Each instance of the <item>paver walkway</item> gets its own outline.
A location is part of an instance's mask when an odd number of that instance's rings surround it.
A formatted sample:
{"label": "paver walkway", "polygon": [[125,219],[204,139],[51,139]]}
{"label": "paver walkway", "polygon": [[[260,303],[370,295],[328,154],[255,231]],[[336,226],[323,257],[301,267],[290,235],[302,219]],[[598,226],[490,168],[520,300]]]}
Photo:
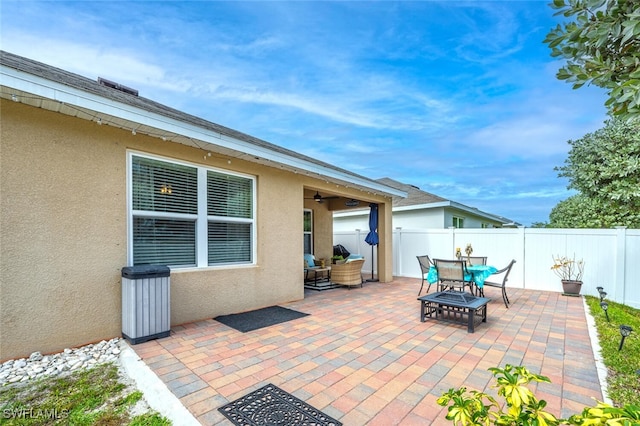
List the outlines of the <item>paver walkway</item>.
{"label": "paver walkway", "polygon": [[311,314],[303,318],[247,333],[238,332],[212,319],[172,328],[172,336],[132,346],[134,350],[203,425],[231,425],[216,409],[270,382],[347,425],[452,425],[443,418],[447,409],[436,405],[437,398],[449,388],[462,386],[495,394],[490,368],[507,364],[524,365],[534,372],[548,376],[552,384],[537,384],[536,395],[548,401],[548,411],[563,417],[579,412],[586,406],[603,399],[581,298],[563,296],[559,293],[510,289],[511,308],[505,308],[498,289],[485,289],[486,296],[493,299],[488,308],[488,322],[478,325],[474,334],[468,334],[466,325],[419,321],[418,279],[398,278],[391,283],[365,283],[363,288],[329,290],[321,292],[308,291],[304,300],[280,305]]}

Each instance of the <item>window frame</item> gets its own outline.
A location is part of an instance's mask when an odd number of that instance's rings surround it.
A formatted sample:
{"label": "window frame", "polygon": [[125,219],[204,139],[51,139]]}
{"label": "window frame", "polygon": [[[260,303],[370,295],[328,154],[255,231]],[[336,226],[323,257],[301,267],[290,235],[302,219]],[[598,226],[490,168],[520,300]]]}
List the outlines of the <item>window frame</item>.
{"label": "window frame", "polygon": [[[303,210],[303,247],[304,245],[304,240],[305,236],[309,235],[310,245],[310,250],[309,254],[313,254],[314,248],[314,234],[313,227],[314,229],[313,222],[313,209],[309,209],[305,208]],[[305,218],[304,217],[307,213],[309,214],[310,226],[311,229],[309,231],[305,230],[304,226],[304,222]]]}
{"label": "window frame", "polygon": [[454,228],[461,229],[464,227],[464,218],[459,216],[454,216],[456,215],[452,216],[452,225]]}
{"label": "window frame", "polygon": [[[127,150],[127,157],[126,184],[127,190],[127,265],[134,265],[134,240],[134,218],[141,217],[168,219],[187,219],[195,221],[195,265],[167,265],[174,269],[182,270],[197,269],[216,269],[243,266],[255,266],[257,261],[257,176],[215,167],[137,151]],[[156,212],[133,209],[133,157],[140,157],[195,168],[197,176],[197,214]],[[229,217],[209,215],[207,209],[208,205],[207,176],[208,171],[245,178],[251,182],[251,198],[252,202],[250,218]],[[209,265],[208,252],[208,229],[211,221],[220,222],[249,224],[251,243],[249,262],[229,262]]]}

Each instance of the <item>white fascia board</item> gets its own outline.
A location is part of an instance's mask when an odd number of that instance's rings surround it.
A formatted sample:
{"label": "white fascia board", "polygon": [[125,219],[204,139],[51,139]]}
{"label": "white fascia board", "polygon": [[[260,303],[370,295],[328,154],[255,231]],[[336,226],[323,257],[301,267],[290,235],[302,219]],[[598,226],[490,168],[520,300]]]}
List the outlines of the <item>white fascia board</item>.
{"label": "white fascia board", "polygon": [[[445,202],[431,203],[415,205],[394,207],[392,208],[392,212],[397,212],[418,210],[425,209],[431,209],[441,207],[448,207],[450,204],[449,200]],[[365,209],[360,209],[358,210],[339,212],[334,213],[334,217],[345,217],[365,215],[369,215],[369,210]]]}
{"label": "white fascia board", "polygon": [[408,206],[404,206],[394,207],[392,211],[408,211],[424,209],[429,209],[449,207],[451,204],[450,200],[449,201],[441,202],[421,204],[412,205]]}
{"label": "white fascia board", "polygon": [[168,132],[199,140],[206,143],[241,152],[300,170],[353,183],[381,193],[395,196],[406,197],[408,193],[360,177],[280,153],[197,126],[118,102],[47,79],[4,66],[0,65],[1,84],[5,86],[70,105],[108,115]]}
{"label": "white fascia board", "polygon": [[506,223],[506,220],[495,215],[481,211],[479,209],[454,202],[451,202],[451,207],[460,209],[473,214],[487,219],[496,221],[502,223]]}
{"label": "white fascia board", "polygon": [[408,211],[424,209],[445,208],[449,207],[458,209],[475,215],[479,217],[498,222],[502,223],[506,223],[506,220],[492,214],[481,211],[476,208],[470,207],[456,202],[450,201],[442,201],[444,202],[439,202],[422,204],[409,206],[404,206],[393,208],[393,211]]}

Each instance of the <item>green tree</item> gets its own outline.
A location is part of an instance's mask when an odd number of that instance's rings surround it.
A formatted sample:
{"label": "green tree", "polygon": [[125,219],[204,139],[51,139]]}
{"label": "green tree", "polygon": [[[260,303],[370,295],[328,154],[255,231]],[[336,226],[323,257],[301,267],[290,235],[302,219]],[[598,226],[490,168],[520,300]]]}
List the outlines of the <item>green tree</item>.
{"label": "green tree", "polygon": [[557,228],[607,228],[611,222],[615,223],[616,216],[612,214],[597,204],[594,199],[591,199],[580,194],[578,194],[558,203],[552,210],[550,214],[548,227]]}
{"label": "green tree", "polygon": [[605,122],[605,127],[574,141],[569,141],[571,149],[563,167],[556,167],[560,177],[568,178],[569,182],[568,188],[577,190],[578,194],[563,201],[554,207],[550,215],[549,227],[564,227],[583,228],[587,227],[606,228],[614,226],[626,226],[632,228],[640,228],[640,121],[623,121],[615,118]]}
{"label": "green tree", "polygon": [[588,83],[608,90],[609,98],[605,104],[613,114],[625,119],[640,116],[640,3],[636,0],[553,0],[551,7],[557,10],[556,14],[575,19],[559,25],[548,33],[544,41],[551,48],[553,57],[560,57],[567,60],[567,64],[558,71],[557,78],[572,83],[574,90]]}

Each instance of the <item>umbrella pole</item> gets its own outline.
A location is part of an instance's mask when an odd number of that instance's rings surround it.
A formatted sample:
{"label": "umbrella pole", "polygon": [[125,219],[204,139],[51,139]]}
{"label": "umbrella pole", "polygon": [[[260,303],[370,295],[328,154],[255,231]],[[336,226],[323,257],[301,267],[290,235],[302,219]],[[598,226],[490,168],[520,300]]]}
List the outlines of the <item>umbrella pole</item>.
{"label": "umbrella pole", "polygon": [[370,282],[376,282],[380,281],[378,279],[374,279],[374,245],[371,245],[372,249],[372,270],[371,279],[368,279],[365,281]]}

